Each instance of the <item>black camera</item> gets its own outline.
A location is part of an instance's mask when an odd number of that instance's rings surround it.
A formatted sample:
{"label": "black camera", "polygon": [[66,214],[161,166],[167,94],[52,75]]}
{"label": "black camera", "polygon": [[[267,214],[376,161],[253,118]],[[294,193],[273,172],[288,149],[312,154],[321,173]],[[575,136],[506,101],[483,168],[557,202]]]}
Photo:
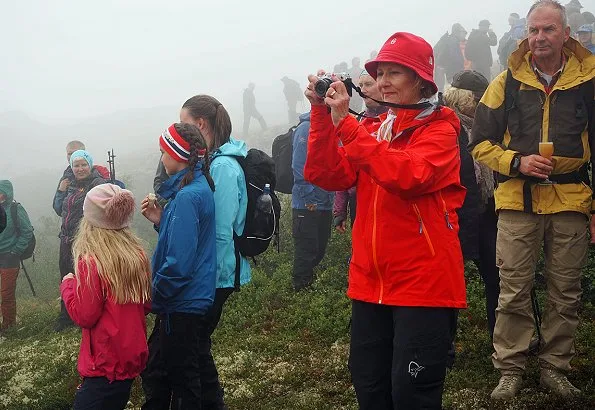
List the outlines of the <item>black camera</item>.
{"label": "black camera", "polygon": [[[328,73],[318,77],[319,79],[315,84],[314,89],[317,95],[321,98],[325,98],[327,92],[331,84],[334,82],[332,78],[332,74]],[[349,94],[351,97],[351,76],[347,73],[336,73],[335,76],[346,85]]]}

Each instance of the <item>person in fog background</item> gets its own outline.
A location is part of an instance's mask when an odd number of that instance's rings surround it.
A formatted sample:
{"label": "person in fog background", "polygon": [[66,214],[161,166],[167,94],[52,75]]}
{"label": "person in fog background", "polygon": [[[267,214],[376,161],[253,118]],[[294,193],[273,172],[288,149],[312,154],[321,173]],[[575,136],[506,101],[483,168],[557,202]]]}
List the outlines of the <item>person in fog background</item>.
{"label": "person in fog background", "polygon": [[[92,156],[87,151],[78,149],[70,154],[70,168],[73,174],[73,179],[62,179],[56,193],[54,204],[55,210],[62,219],[60,235],[59,267],[61,278],[74,271],[72,251],[72,246],[78,227],[79,223],[83,216],[83,205],[85,196],[89,190],[96,186],[107,182],[94,165]],[[62,299],[60,313],[56,321],[54,329],[59,332],[74,324],[68,313]],[[61,207],[57,208],[58,203]]]}
{"label": "person in fog background", "polygon": [[[312,106],[307,159],[304,172],[306,180],[328,190],[345,190],[357,184],[357,219],[352,236],[353,254],[350,262],[348,295],[352,300],[352,321],[349,366],[360,410],[441,408],[448,353],[456,327],[456,309],[466,307],[463,261],[458,238],[458,220],[455,210],[462,205],[466,192],[459,182],[458,118],[452,110],[428,102],[438,91],[433,79],[434,66],[432,48],[424,39],[409,33],[397,32],[385,42],[376,59],[365,64],[365,68],[376,81],[385,102],[400,104],[423,104],[417,109],[393,108],[372,126],[366,126],[367,119],[360,123],[348,113],[349,98],[345,85],[338,81],[332,83],[323,100],[313,90],[318,76],[310,75],[306,95]],[[438,212],[435,204],[441,204]]]}
{"label": "person in fog background", "polygon": [[[364,114],[358,118],[362,121],[371,129],[373,128],[375,123],[380,121],[379,116],[387,112],[388,108],[373,100],[382,101],[382,95],[379,90],[375,80],[364,68],[359,75],[358,85],[363,94],[370,98],[364,98],[365,108]],[[352,228],[355,221],[356,211],[356,187],[354,186],[347,190],[336,192],[333,210],[333,225],[337,231],[344,233],[346,230],[346,223],[348,215],[350,219]]]}
{"label": "person in fog background", "polygon": [[162,162],[169,178],[161,184],[159,193],[167,202],[164,209],[148,195],[141,203],[141,213],[158,229],[158,239],[152,262],[152,312],[157,315],[154,327],[149,339],[149,356],[146,369],[142,373],[142,384],[145,395],[143,410],[170,409],[170,404],[177,409],[202,409],[202,387],[201,356],[211,356],[210,346],[201,343],[208,331],[207,315],[215,299],[216,271],[217,267],[215,225],[214,183],[209,173],[210,163],[207,144],[199,129],[192,124],[176,123],[167,128],[159,138]]}
{"label": "person in fog background", "polygon": [[494,199],[495,182],[493,171],[485,165],[474,161],[467,148],[474,120],[475,110],[489,84],[488,80],[480,73],[475,71],[463,71],[454,75],[451,86],[444,94],[445,105],[454,110],[461,122],[461,131],[459,135],[459,141],[461,157],[461,182],[467,190],[465,200],[461,209],[457,211],[459,218],[459,237],[464,259],[474,262],[484,283],[485,288],[487,323],[490,336],[493,337],[496,311],[499,293],[499,275],[496,259],[497,218]]}
{"label": "person in fog background", "polygon": [[465,59],[462,50],[461,43],[465,42],[467,32],[460,23],[456,23],[452,26],[450,35],[448,32],[443,35],[434,48],[434,55],[436,60],[435,73],[436,83],[440,91],[445,87],[444,76],[446,76],[446,82],[451,84],[454,74],[464,70]]}
{"label": "person in fog background", "polygon": [[[85,145],[81,141],[73,140],[68,143],[66,147],[66,156],[68,165],[59,181],[53,201],[53,208],[58,216],[62,215],[63,202],[66,197],[69,185],[76,180],[70,162],[71,154],[78,150],[86,150]],[[99,165],[94,165],[93,169],[97,171],[101,177],[107,180],[110,178],[109,171],[106,167]]]}
{"label": "person in fog background", "polygon": [[[352,67],[347,71],[351,77],[353,84],[358,84],[360,74],[362,70],[360,58],[354,57],[352,60]],[[358,113],[362,111],[363,100],[358,94],[354,92],[350,100],[350,109]]]}
{"label": "person in fog background", "polygon": [[502,36],[499,42],[497,52],[499,58],[499,62],[502,68],[506,69],[508,58],[517,47],[519,42],[526,37],[526,20],[521,18],[517,13],[511,13],[508,20],[511,29]]}
{"label": "person in fog background", "polygon": [[491,80],[491,68],[493,64],[493,59],[491,47],[496,46],[498,43],[496,35],[490,28],[491,24],[489,21],[484,19],[479,22],[478,29],[474,29],[469,36],[465,48],[465,56],[472,64],[472,68],[476,71],[480,72],[486,79]]}
{"label": "person in fog background", "polygon": [[348,71],[348,66],[347,62],[344,62],[344,61],[334,66],[333,72],[336,73],[347,73]]}
{"label": "person in fog background", "polygon": [[22,205],[14,201],[13,184],[8,180],[0,180],[0,207],[4,222],[4,227],[0,226],[0,262],[0,307],[2,319],[0,333],[16,325],[16,291],[17,279],[20,267],[21,256],[28,246],[33,234],[33,229],[28,214]]}
{"label": "person in fog background", "polygon": [[243,109],[244,115],[243,132],[243,136],[245,139],[248,135],[251,118],[255,118],[259,123],[263,131],[267,129],[266,123],[263,117],[257,109],[256,104],[254,92],[255,87],[255,83],[249,83],[243,94]]}
{"label": "person in fog background", "polygon": [[[595,66],[595,57],[571,37],[564,7],[554,0],[538,0],[530,9],[527,16],[528,37],[509,58],[510,74],[520,83],[514,88],[504,71],[491,83],[476,109],[471,135],[470,149],[474,158],[498,173],[498,186],[495,193],[498,214],[497,259],[500,275],[500,290],[493,341],[495,351],[491,360],[502,377],[490,396],[496,400],[511,400],[522,388],[522,377],[527,365],[529,347],[535,331],[531,298],[539,252],[544,251],[547,299],[539,331],[540,339],[537,356],[540,369],[540,386],[556,394],[569,397],[582,393],[567,378],[575,352],[574,342],[579,319],[582,271],[587,259],[589,219],[595,206],[586,175],[589,161],[595,154],[595,149],[589,137],[589,118],[582,94],[585,89],[591,100]],[[516,90],[515,106],[509,109],[505,105],[505,96]],[[591,218],[590,233],[595,237],[595,218]]]}
{"label": "person in fog background", "polygon": [[82,328],[82,332],[77,369],[83,381],[75,393],[74,410],[103,409],[123,410],[127,406],[133,381],[145,367],[148,355],[145,314],[150,311],[151,275],[149,261],[140,239],[135,236],[130,227],[135,208],[134,196],[131,192],[112,184],[102,184],[91,189],[84,199],[83,216],[73,244],[73,257],[76,262],[74,273],[64,276],[60,289],[68,313],[75,323]]}
{"label": "person in fog background", "polygon": [[577,32],[578,36],[578,39],[583,46],[589,50],[592,54],[595,53],[595,44],[593,44],[592,39],[593,31],[594,31],[592,26],[588,24],[585,24],[579,28]]}
{"label": "person in fog background", "polygon": [[588,12],[584,12],[582,13],[581,13],[585,22],[585,24],[587,24],[591,25],[595,30],[595,15],[592,14],[594,13]]}
{"label": "person in fog background", "polygon": [[294,291],[299,291],[310,287],[315,281],[314,268],[321,262],[324,257],[331,233],[332,213],[334,194],[320,188],[304,179],[304,166],[306,161],[310,124],[310,111],[301,115],[299,124],[293,133],[292,160],[292,167],[294,180],[291,203],[292,209],[292,234],[294,246],[294,254],[292,276],[292,283]]}
{"label": "person in fog background", "polygon": [[303,95],[302,91],[298,82],[285,76],[281,80],[284,86],[283,91],[288,107],[288,123],[291,124],[297,123],[299,119],[297,109],[297,103],[303,101]]}

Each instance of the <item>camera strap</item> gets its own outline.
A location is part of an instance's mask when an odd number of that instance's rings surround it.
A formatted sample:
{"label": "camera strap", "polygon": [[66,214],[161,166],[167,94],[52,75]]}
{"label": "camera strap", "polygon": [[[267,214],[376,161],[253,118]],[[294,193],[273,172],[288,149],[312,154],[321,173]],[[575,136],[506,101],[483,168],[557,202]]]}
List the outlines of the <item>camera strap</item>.
{"label": "camera strap", "polygon": [[[359,87],[354,84],[350,77],[342,82],[347,86],[349,95],[351,96],[351,90],[355,90],[361,97],[365,99],[367,98],[383,106],[400,109],[411,110],[422,110],[427,109],[432,107],[436,110],[440,108],[440,106],[444,105],[442,99],[442,93],[438,93],[438,104],[434,104],[428,101],[415,104],[399,104],[382,101],[369,97],[364,94]],[[358,113],[350,109],[349,108],[349,112],[357,116],[364,118],[375,118],[366,116],[362,113]]]}

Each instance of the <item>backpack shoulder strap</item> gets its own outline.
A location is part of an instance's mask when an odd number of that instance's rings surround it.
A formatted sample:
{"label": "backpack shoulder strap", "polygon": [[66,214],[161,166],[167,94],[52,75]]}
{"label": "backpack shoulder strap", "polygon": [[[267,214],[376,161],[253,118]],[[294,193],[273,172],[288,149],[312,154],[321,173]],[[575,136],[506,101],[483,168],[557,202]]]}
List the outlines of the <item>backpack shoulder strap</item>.
{"label": "backpack shoulder strap", "polygon": [[510,111],[517,107],[517,102],[521,84],[520,81],[514,78],[510,69],[510,67],[507,72],[505,83],[504,96],[504,107],[505,111],[504,124],[504,133],[508,127],[508,118]]}
{"label": "backpack shoulder strap", "polygon": [[[591,167],[591,173],[595,167],[595,159],[592,152],[595,150],[595,128],[594,119],[595,101],[594,103],[595,95],[595,78],[580,85],[580,92],[585,107],[587,111],[587,121],[588,119],[587,128],[589,145],[591,152],[591,157],[590,164],[586,164]],[[591,177],[591,185],[593,192],[592,197],[595,201],[595,177]]]}
{"label": "backpack shoulder strap", "polygon": [[12,218],[16,234],[19,236],[21,235],[20,222],[19,218],[18,217],[18,209],[19,203],[15,201],[11,204],[11,218]]}
{"label": "backpack shoulder strap", "polygon": [[237,293],[241,288],[240,277],[241,279],[241,257],[239,249],[239,238],[237,234],[233,232],[234,245],[235,253],[235,260],[234,285],[234,289]]}
{"label": "backpack shoulder strap", "polygon": [[595,105],[595,78],[580,85],[580,93],[584,102],[585,106],[587,110],[588,122],[588,129],[590,136],[595,137],[595,135],[592,135],[594,130],[593,125],[593,120]]}

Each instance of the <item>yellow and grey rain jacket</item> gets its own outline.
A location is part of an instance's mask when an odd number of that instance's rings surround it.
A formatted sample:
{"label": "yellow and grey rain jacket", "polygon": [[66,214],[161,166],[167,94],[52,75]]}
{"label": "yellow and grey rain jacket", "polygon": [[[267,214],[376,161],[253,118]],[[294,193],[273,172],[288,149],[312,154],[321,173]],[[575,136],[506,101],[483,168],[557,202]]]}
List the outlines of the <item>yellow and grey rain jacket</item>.
{"label": "yellow and grey rain jacket", "polygon": [[[589,139],[595,137],[595,132],[589,133],[589,128],[594,129],[593,124],[594,97],[595,57],[571,37],[566,43],[563,50],[565,61],[562,72],[548,95],[534,70],[527,40],[523,41],[509,59],[509,70],[500,74],[489,86],[477,108],[469,146],[470,151],[476,160],[485,164],[498,173],[499,184],[495,193],[496,209],[516,210],[541,214],[550,214],[566,211],[573,211],[589,214],[595,209],[587,169],[595,150],[595,142]],[[516,155],[538,154],[539,142],[554,142],[554,169],[549,179],[557,183],[550,185],[539,185],[536,180],[511,172],[512,161]],[[516,83],[516,92],[509,90],[511,83]],[[507,81],[510,72],[513,77]]]}

